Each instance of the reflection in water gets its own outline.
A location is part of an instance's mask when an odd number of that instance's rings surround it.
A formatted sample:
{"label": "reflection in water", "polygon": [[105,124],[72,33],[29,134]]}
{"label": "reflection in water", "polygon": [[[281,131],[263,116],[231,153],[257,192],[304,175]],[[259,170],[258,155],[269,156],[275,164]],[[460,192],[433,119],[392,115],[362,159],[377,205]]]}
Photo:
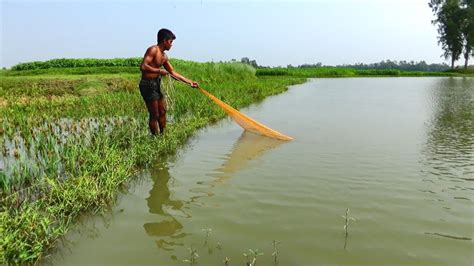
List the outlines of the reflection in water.
{"label": "reflection in water", "polygon": [[431,97],[432,105],[434,109],[425,150],[426,157],[426,162],[429,167],[428,172],[441,178],[447,178],[453,181],[472,181],[474,177],[474,79],[470,78],[450,78],[448,79],[440,79]]}
{"label": "reflection in water", "polygon": [[151,173],[154,183],[147,201],[150,213],[158,214],[164,216],[164,220],[159,222],[145,223],[144,227],[148,235],[161,238],[156,241],[158,248],[165,250],[173,250],[173,246],[181,246],[185,245],[177,240],[190,234],[183,233],[183,226],[175,216],[179,212],[179,216],[190,217],[182,210],[184,205],[194,203],[200,198],[213,196],[215,194],[208,190],[218,185],[222,184],[234,174],[245,167],[249,161],[254,160],[265,153],[265,152],[278,146],[284,142],[244,131],[237,141],[221,166],[215,170],[211,176],[215,178],[212,182],[198,182],[198,184],[206,185],[206,189],[191,189],[190,191],[194,193],[199,193],[200,195],[191,197],[190,201],[170,200],[170,193],[168,185],[170,179],[169,168],[165,165],[151,169]]}
{"label": "reflection in water", "polygon": [[[472,192],[474,189],[471,182],[474,181],[474,79],[470,78],[449,78],[445,79],[439,79],[435,88],[430,88],[433,113],[428,129],[427,141],[423,152],[425,156],[423,160],[424,167],[423,171],[424,173],[423,182],[431,181],[431,186],[426,183],[428,188],[420,191],[432,194],[436,194],[440,197],[439,201],[444,202],[444,198],[452,199],[456,201],[466,201],[468,205],[472,200]],[[444,236],[448,234],[437,233],[433,233],[439,236]],[[448,209],[447,205],[442,207]]]}
{"label": "reflection in water", "polygon": [[151,175],[154,180],[153,186],[150,191],[150,195],[147,199],[147,204],[149,208],[149,212],[165,216],[165,220],[159,222],[147,223],[143,225],[148,235],[160,237],[156,242],[158,247],[167,250],[173,250],[172,246],[182,246],[182,243],[171,241],[167,241],[162,238],[169,237],[175,239],[183,238],[188,234],[182,233],[183,226],[178,220],[167,212],[164,208],[171,208],[169,209],[180,211],[184,205],[182,201],[170,199],[170,193],[168,185],[170,178],[168,167],[165,165],[151,169]]}
{"label": "reflection in water", "polygon": [[[432,183],[426,183],[427,189],[419,190],[430,194],[429,199],[436,195],[442,204],[443,210],[452,210],[447,205],[453,204],[452,200],[456,201],[458,208],[461,201],[465,201],[467,210],[471,208],[473,186],[474,176],[474,78],[448,78],[439,79],[434,88],[430,88],[430,103],[432,107],[432,117],[428,126],[427,140],[423,151],[424,155],[423,162],[423,181]],[[460,235],[456,236],[449,233],[450,229],[442,229],[442,232],[425,232],[425,234],[456,240],[471,240],[471,237]]]}
{"label": "reflection in water", "polygon": [[151,175],[154,180],[150,195],[147,199],[147,204],[149,208],[150,213],[166,215],[164,209],[166,205],[176,210],[180,210],[183,206],[183,202],[178,200],[170,200],[170,192],[168,188],[168,183],[170,178],[168,166],[162,164],[162,166],[151,169]]}
{"label": "reflection in water", "polygon": [[214,180],[207,182],[198,182],[198,184],[207,186],[204,188],[197,188],[189,190],[192,192],[202,194],[197,196],[191,197],[191,202],[195,203],[200,198],[207,197],[211,197],[215,194],[210,189],[223,184],[237,172],[245,168],[249,162],[258,158],[268,151],[286,142],[246,131],[244,131],[234,145],[231,152],[227,154],[224,163],[209,174]]}
{"label": "reflection in water", "polygon": [[218,174],[212,174],[216,179],[210,184],[213,188],[216,185],[223,183],[235,173],[247,166],[247,163],[261,156],[266,152],[277,147],[285,142],[282,141],[248,132],[245,130],[234,145],[231,153],[227,155],[226,161],[218,168],[213,172]]}

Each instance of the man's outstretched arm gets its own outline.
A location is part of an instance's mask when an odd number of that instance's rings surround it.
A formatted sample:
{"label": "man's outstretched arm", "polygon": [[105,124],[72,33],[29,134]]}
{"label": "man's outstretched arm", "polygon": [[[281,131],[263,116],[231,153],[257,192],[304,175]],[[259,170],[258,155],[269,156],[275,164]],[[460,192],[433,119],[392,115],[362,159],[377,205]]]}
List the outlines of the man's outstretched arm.
{"label": "man's outstretched arm", "polygon": [[189,85],[194,88],[198,88],[199,87],[198,83],[188,79],[183,76],[177,72],[176,72],[172,66],[169,62],[169,60],[166,60],[163,66],[169,73],[172,77],[181,81]]}

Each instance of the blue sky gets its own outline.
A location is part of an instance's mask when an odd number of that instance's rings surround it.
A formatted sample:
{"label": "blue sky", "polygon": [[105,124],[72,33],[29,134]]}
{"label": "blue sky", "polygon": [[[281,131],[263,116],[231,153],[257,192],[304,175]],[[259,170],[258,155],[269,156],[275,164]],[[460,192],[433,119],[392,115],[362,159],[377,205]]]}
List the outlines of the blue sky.
{"label": "blue sky", "polygon": [[433,17],[426,0],[331,0],[277,1],[266,0],[248,1],[228,1],[184,0],[179,1],[71,0],[1,0],[1,67],[9,67],[17,63],[56,58],[96,58],[141,57],[148,46],[156,44],[156,32],[163,27],[171,29],[177,37],[168,56],[201,62],[210,61],[225,61],[247,57],[255,59],[259,65],[277,66],[296,65],[321,62],[326,65],[378,62],[385,59],[415,61],[425,60],[429,63],[443,63],[442,49],[438,46],[436,27],[431,24]]}

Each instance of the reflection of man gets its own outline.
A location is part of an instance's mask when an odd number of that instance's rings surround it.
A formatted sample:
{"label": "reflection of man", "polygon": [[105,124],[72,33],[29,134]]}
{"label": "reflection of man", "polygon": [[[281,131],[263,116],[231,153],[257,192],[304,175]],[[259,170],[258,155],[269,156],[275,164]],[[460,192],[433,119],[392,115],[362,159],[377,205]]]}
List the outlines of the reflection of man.
{"label": "reflection of man", "polygon": [[174,209],[178,210],[182,208],[183,204],[181,201],[175,200],[170,200],[170,192],[168,186],[168,182],[170,178],[167,166],[163,166],[162,169],[154,168],[151,171],[151,176],[154,181],[152,189],[150,191],[150,195],[147,199],[147,204],[149,208],[150,213],[162,214],[163,215],[169,215],[164,212],[163,207],[165,205],[172,207]]}
{"label": "reflection of man", "polygon": [[[170,192],[168,186],[168,182],[170,178],[167,166],[161,169],[155,168],[151,169],[151,175],[154,181],[152,189],[150,191],[150,195],[147,199],[147,204],[149,208],[149,212],[165,216],[169,218],[160,222],[147,223],[143,225],[148,235],[161,237],[182,238],[187,234],[182,233],[178,233],[184,228],[179,221],[164,211],[164,206],[169,206],[174,209],[180,210],[184,204],[180,201],[170,199]],[[158,247],[167,250],[173,250],[167,247],[179,245],[182,246],[183,244],[164,240],[160,238],[157,242]]]}

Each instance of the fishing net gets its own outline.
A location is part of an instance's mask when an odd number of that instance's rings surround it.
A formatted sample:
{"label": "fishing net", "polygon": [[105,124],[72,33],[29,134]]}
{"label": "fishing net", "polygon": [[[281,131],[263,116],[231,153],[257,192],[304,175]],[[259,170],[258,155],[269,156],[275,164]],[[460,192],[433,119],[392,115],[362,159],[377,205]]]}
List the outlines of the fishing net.
{"label": "fishing net", "polygon": [[[207,96],[219,106],[238,124],[244,129],[250,132],[281,140],[293,140],[293,138],[283,134],[268,127],[254,120],[225,103],[202,88],[199,88],[200,92]],[[163,86],[165,90],[167,95],[166,99],[168,107],[168,110],[172,111],[175,105],[174,99],[175,91],[171,75],[168,75],[167,85]],[[174,79],[178,80],[177,78],[173,77]]]}
{"label": "fishing net", "polygon": [[205,90],[201,88],[198,89],[207,96],[218,105],[238,124],[243,128],[248,131],[266,136],[277,139],[282,140],[290,140],[294,139],[290,137],[272,129],[254,120],[225,103],[214,96]]}
{"label": "fishing net", "polygon": [[161,87],[162,91],[166,97],[165,96],[165,101],[167,113],[170,117],[170,120],[173,121],[174,119],[173,115],[171,115],[175,113],[175,105],[176,93],[175,88],[173,84],[173,82],[170,76],[168,74],[168,78],[163,78],[162,80]]}

